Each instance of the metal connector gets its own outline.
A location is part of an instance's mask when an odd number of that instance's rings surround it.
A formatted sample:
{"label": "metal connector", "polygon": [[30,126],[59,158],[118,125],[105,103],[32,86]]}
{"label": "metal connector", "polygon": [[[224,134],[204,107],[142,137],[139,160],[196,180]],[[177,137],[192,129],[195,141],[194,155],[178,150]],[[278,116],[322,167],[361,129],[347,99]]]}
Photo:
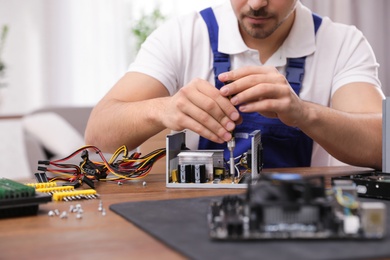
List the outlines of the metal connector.
{"label": "metal connector", "polygon": [[230,174],[232,179],[232,183],[234,183],[235,171],[234,153],[235,145],[236,147],[234,135],[231,140],[227,142],[227,146],[229,151],[230,151],[230,161],[229,159],[230,165]]}

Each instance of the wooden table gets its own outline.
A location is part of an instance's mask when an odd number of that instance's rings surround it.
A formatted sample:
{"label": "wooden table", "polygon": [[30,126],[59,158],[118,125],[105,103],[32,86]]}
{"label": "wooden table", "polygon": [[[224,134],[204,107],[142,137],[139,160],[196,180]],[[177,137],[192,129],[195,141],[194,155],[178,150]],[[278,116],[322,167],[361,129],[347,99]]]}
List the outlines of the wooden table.
{"label": "wooden table", "polygon": [[[100,199],[65,202],[51,202],[47,204],[41,204],[37,216],[22,217],[0,220],[0,259],[132,259],[185,259],[181,255],[166,246],[121,217],[108,209],[110,204],[133,201],[162,200],[243,193],[244,189],[191,189],[165,188],[165,174],[150,174],[143,179],[118,185],[112,182],[102,182],[96,183],[96,190],[100,195]],[[335,176],[351,174],[370,170],[365,168],[345,167],[326,167],[322,168],[299,168],[264,170],[264,172],[282,172],[301,173],[305,175],[323,174],[329,177]],[[71,205],[75,205],[80,203],[84,212],[81,219],[76,218],[76,213],[68,213],[68,218],[61,218],[57,216],[50,217],[47,212],[57,209],[61,212],[68,211]],[[106,212],[105,217],[98,209],[100,200]],[[146,185],[142,185],[145,180]]]}
{"label": "wooden table", "polygon": [[0,114],[0,120],[8,120],[19,119],[23,118],[23,115],[21,114]]}

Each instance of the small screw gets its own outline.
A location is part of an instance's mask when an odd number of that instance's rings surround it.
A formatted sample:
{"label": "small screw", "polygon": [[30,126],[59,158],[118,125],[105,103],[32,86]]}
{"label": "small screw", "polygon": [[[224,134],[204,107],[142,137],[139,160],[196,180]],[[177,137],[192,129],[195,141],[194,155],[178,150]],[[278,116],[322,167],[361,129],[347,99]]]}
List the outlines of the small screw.
{"label": "small screw", "polygon": [[98,211],[102,211],[103,210],[102,201],[100,200],[98,208]]}
{"label": "small screw", "polygon": [[67,218],[68,216],[66,211],[63,211],[60,216],[60,218]]}

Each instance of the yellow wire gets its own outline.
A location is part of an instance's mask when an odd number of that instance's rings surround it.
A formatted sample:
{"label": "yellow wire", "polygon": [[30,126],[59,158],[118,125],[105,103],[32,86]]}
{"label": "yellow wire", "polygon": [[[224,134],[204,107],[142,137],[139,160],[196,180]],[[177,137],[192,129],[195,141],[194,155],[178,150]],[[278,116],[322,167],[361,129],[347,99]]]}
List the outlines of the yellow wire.
{"label": "yellow wire", "polygon": [[[140,179],[146,176],[150,169],[140,176],[136,177],[129,177],[118,173],[110,166],[122,152],[123,156],[122,162],[128,163],[132,162],[141,165],[137,168],[142,168],[153,159],[157,156],[166,151],[162,148],[151,152],[146,158],[130,159],[128,157],[128,151],[126,146],[122,144],[122,146],[118,148],[107,162],[93,161],[92,162],[97,165],[106,167],[108,172],[112,174],[118,178],[115,179],[135,180]],[[52,172],[64,177],[73,177],[73,174],[67,174],[59,172],[53,171]],[[85,145],[78,150],[87,149],[91,149],[95,147],[89,145]],[[80,165],[80,169],[84,174],[85,172],[83,169],[87,161],[83,161]],[[106,178],[100,180],[113,180],[116,178]],[[52,178],[52,182],[53,181],[60,177]],[[133,173],[137,173],[136,169]]]}
{"label": "yellow wire", "polygon": [[352,209],[357,209],[359,205],[357,201],[355,200],[350,201],[350,197],[343,195],[343,194],[341,189],[337,189],[336,198],[339,204],[345,207]]}

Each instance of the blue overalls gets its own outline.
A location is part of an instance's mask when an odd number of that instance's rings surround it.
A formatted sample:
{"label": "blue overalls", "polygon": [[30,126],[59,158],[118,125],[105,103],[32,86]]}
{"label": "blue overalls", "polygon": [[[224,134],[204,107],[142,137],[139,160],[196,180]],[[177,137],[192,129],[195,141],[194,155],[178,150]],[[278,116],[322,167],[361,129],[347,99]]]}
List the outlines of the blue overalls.
{"label": "blue overalls", "polygon": [[[235,127],[235,137],[236,147],[234,151],[234,156],[236,157],[248,151],[251,147],[251,141],[249,137],[244,138],[255,130],[261,130],[261,138],[263,149],[263,163],[264,168],[292,167],[301,167],[310,166],[313,143],[312,139],[305,134],[299,129],[285,125],[278,118],[267,118],[255,112],[256,113],[240,113],[243,119],[243,123]],[[228,54],[218,52],[218,24],[211,8],[207,8],[200,12],[208,27],[210,42],[214,57],[214,63],[215,85],[219,90],[224,84],[217,79],[219,74],[230,70],[230,59]],[[299,95],[303,79],[305,62],[306,56],[299,58],[289,58],[287,62],[286,71],[286,78],[297,95]],[[229,159],[229,152],[225,144],[217,144],[200,136],[199,145],[198,149],[224,149],[224,157]],[[313,17],[316,33],[322,22],[322,18],[314,14]]]}

